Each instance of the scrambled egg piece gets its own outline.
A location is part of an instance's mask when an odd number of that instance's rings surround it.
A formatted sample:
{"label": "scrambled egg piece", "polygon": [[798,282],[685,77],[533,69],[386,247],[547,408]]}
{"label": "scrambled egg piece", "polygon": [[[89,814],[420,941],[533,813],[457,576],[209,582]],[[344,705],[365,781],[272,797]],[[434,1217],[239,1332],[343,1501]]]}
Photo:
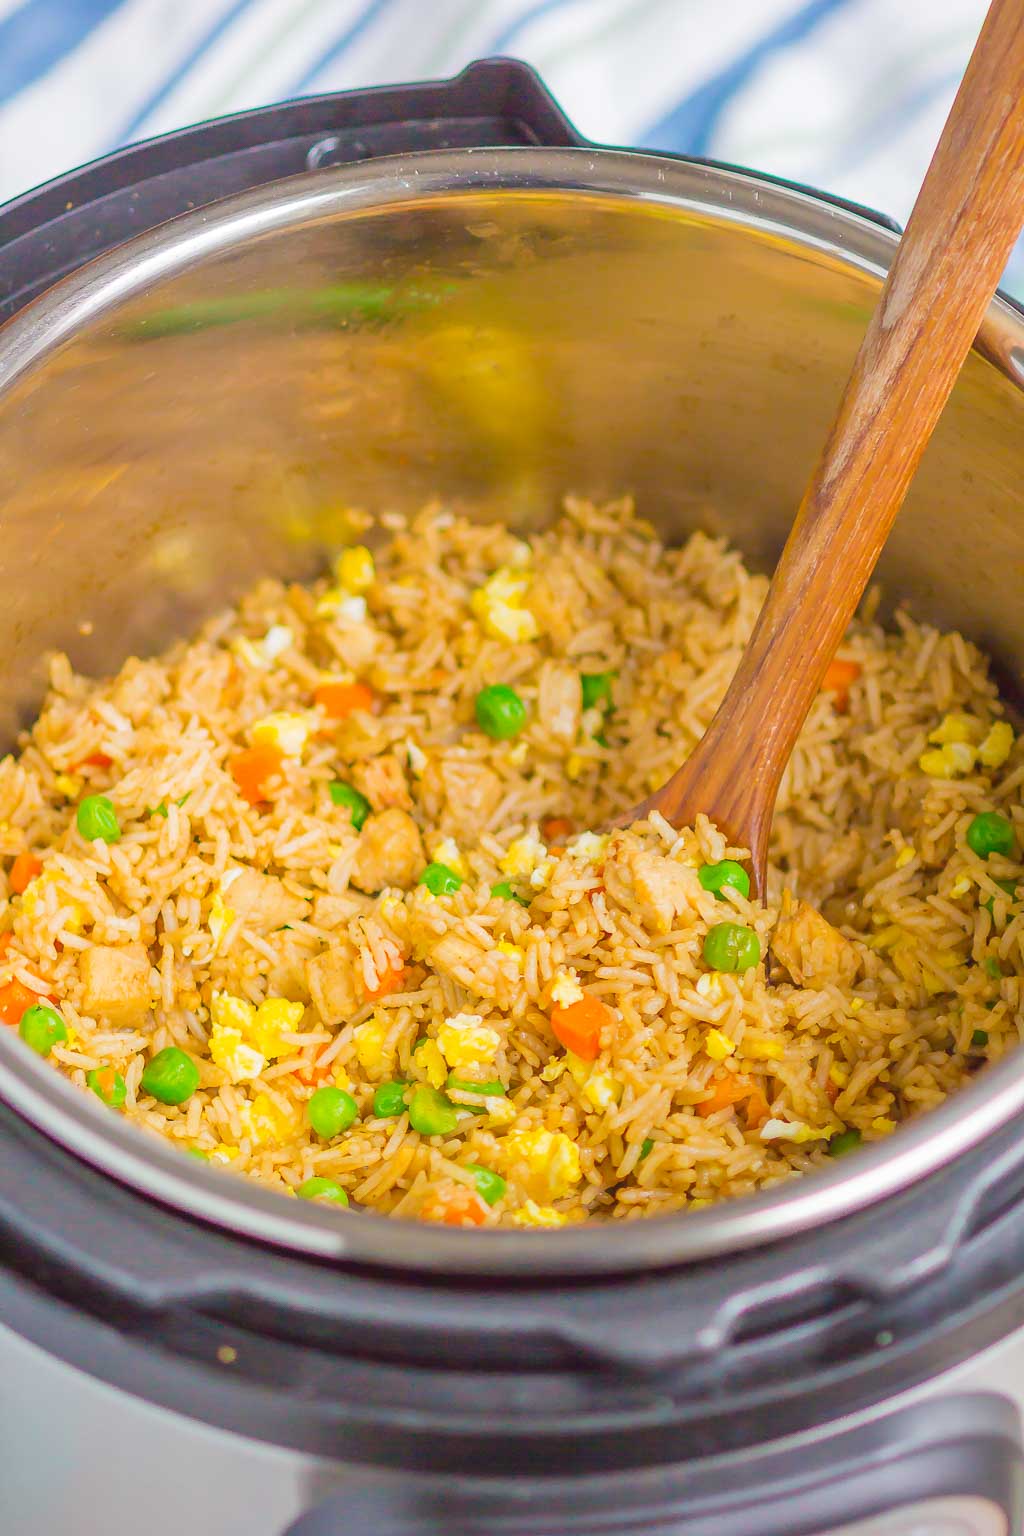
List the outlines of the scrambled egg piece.
{"label": "scrambled egg piece", "polygon": [[315,613],[318,618],[340,618],[356,624],[366,623],[367,609],[365,596],[348,594],[343,587],[333,587],[326,590],[317,601]]}
{"label": "scrambled egg piece", "polygon": [[286,1053],[290,1046],[282,1039],[283,1034],[295,1032],[302,1020],[305,1009],[303,1003],[282,998],[268,998],[257,1008],[250,1032],[254,1045],[270,1060]]}
{"label": "scrambled egg piece", "polygon": [[552,1002],[561,1008],[567,1008],[583,1000],[585,994],[579,983],[577,973],[571,968],[557,971],[553,980],[550,993]]}
{"label": "scrambled egg piece", "polygon": [[522,570],[507,566],[498,568],[485,584],[471,593],[470,606],[488,636],[510,643],[523,643],[535,639],[539,631],[535,616],[523,605],[530,582],[529,575]]}
{"label": "scrambled egg piece", "polygon": [[882,1116],[874,1119],[871,1123],[872,1130],[879,1134],[889,1134],[896,1130],[896,1124],[891,1118]]}
{"label": "scrambled egg piece", "polygon": [[525,1227],[558,1227],[567,1223],[568,1217],[550,1206],[539,1205],[529,1198],[512,1216],[513,1224]]}
{"label": "scrambled egg piece", "polygon": [[445,1020],[438,1030],[437,1043],[440,1051],[450,1067],[454,1069],[462,1069],[491,1064],[502,1044],[500,1033],[483,1023],[482,1016],[477,1014],[460,1013]]}
{"label": "scrambled egg piece", "polygon": [[234,909],[225,904],[221,891],[216,891],[213,897],[208,918],[208,927],[214,942],[215,950],[218,949],[225,935],[235,920],[237,915]]}
{"label": "scrambled egg piece", "polygon": [[238,1028],[225,1027],[212,1030],[208,1043],[210,1058],[227,1073],[232,1083],[254,1079],[260,1076],[267,1064],[266,1057],[255,1048],[244,1043],[242,1033]]}
{"label": "scrambled egg piece", "polygon": [[1011,726],[1006,721],[999,721],[994,723],[978,747],[977,752],[978,759],[985,767],[994,768],[1002,766],[1009,756],[1014,744],[1014,734]]}
{"label": "scrambled egg piece", "polygon": [[229,645],[233,653],[255,670],[268,670],[276,659],[294,644],[295,637],[293,631],[285,625],[276,624],[270,627],[263,639],[255,641],[243,636],[234,638]]}
{"label": "scrambled egg piece", "polygon": [[375,563],[371,551],[365,546],[359,545],[344,549],[337,557],[334,563],[335,573],[339,586],[349,593],[355,595],[363,594],[372,587],[376,579]]}
{"label": "scrambled egg piece", "polygon": [[717,1062],[722,1062],[735,1052],[736,1048],[735,1042],[721,1031],[717,1029],[711,1029],[705,1038],[704,1047],[707,1055]]}
{"label": "scrambled egg piece", "polygon": [[468,875],[468,869],[462,854],[454,838],[446,837],[435,842],[430,851],[430,860],[444,864],[454,872],[461,879],[465,880]]}
{"label": "scrambled egg piece", "polygon": [[296,1127],[295,1119],[281,1110],[275,1102],[265,1093],[259,1093],[252,1101],[241,1106],[239,1113],[244,1133],[258,1146],[279,1144],[287,1140],[294,1134]]}
{"label": "scrambled egg piece", "polygon": [[549,1199],[557,1199],[569,1193],[582,1178],[579,1150],[576,1144],[562,1132],[551,1132],[541,1127],[509,1132],[502,1144],[502,1156],[508,1166],[524,1165],[534,1193]]}
{"label": "scrambled egg piece", "polygon": [[603,854],[610,840],[609,834],[597,834],[588,831],[578,835],[567,844],[566,852],[570,857],[585,859],[590,862],[597,862]]}
{"label": "scrambled egg piece", "polygon": [[253,744],[275,746],[287,757],[297,758],[301,756],[315,722],[313,715],[280,711],[276,711],[255,722],[249,730]]}
{"label": "scrambled egg piece", "polygon": [[796,1143],[803,1143],[816,1140],[828,1139],[830,1130],[810,1127],[800,1121],[788,1122],[778,1119],[769,1119],[761,1126],[760,1137],[763,1142],[786,1140]]}
{"label": "scrambled egg piece", "polygon": [[417,1049],[415,1053],[416,1062],[426,1074],[429,1083],[436,1089],[442,1089],[447,1078],[447,1067],[445,1058],[436,1040],[428,1038]]}
{"label": "scrambled egg piece", "polygon": [[68,799],[77,799],[83,786],[82,778],[65,773],[55,776],[55,788]]}
{"label": "scrambled egg piece", "polygon": [[964,742],[951,742],[922,753],[918,760],[920,770],[929,776],[941,779],[952,779],[964,776],[972,771],[975,763],[976,752],[974,747]]}
{"label": "scrambled egg piece", "polygon": [[945,715],[937,728],[928,735],[929,743],[940,745],[971,743],[977,743],[982,733],[981,723],[974,717],[958,712],[953,712]]}
{"label": "scrambled egg piece", "polygon": [[849,1071],[843,1066],[836,1062],[833,1062],[828,1069],[828,1077],[833,1086],[841,1090],[846,1087],[849,1081]]}
{"label": "scrambled egg piece", "polygon": [[962,872],[952,883],[949,894],[952,899],[956,899],[966,894],[970,890],[972,882],[969,876]]}
{"label": "scrambled egg piece", "polygon": [[495,947],[497,951],[521,963],[524,958],[524,950],[519,946],[507,941],[501,941]]}
{"label": "scrambled egg piece", "polygon": [[743,1055],[748,1058],[758,1060],[775,1060],[782,1059],[784,1055],[784,1048],[781,1043],[769,1037],[749,1031],[744,1034],[740,1049]]}
{"label": "scrambled egg piece", "polygon": [[563,1063],[580,1089],[582,1097],[597,1111],[604,1111],[618,1102],[622,1095],[622,1086],[610,1072],[593,1070],[592,1066],[567,1051]]}
{"label": "scrambled egg piece", "polygon": [[524,836],[512,841],[499,864],[501,872],[513,878],[528,879],[531,887],[536,890],[544,889],[549,882],[555,861],[547,856],[547,849],[535,832],[531,831]]}
{"label": "scrambled egg piece", "polygon": [[65,877],[56,865],[50,865],[27,885],[21,897],[21,911],[32,921],[38,916],[45,902],[45,893],[49,887],[56,892],[58,906],[63,916],[62,928],[71,933],[80,934],[88,920],[88,909],[81,903],[72,899],[63,884]]}
{"label": "scrambled egg piece", "polygon": [[726,989],[719,973],[715,972],[704,972],[695,983],[695,989],[700,996],[713,1003],[720,1001],[726,993]]}
{"label": "scrambled egg piece", "polygon": [[915,850],[912,844],[907,844],[900,849],[895,861],[895,868],[900,869],[905,867],[912,861],[915,856]]}
{"label": "scrambled egg piece", "polygon": [[268,999],[257,1007],[246,1000],[227,993],[216,992],[211,1001],[210,1012],[212,1029],[209,1040],[210,1057],[236,1082],[258,1077],[268,1062],[288,1050],[281,1033],[296,1029],[304,1014],[304,1004],[278,998]]}
{"label": "scrambled egg piece", "polygon": [[358,1027],[354,1033],[357,1060],[367,1073],[373,1075],[382,1073],[388,1066],[393,1056],[393,1050],[385,1050],[386,1031],[382,1023],[374,1016]]}

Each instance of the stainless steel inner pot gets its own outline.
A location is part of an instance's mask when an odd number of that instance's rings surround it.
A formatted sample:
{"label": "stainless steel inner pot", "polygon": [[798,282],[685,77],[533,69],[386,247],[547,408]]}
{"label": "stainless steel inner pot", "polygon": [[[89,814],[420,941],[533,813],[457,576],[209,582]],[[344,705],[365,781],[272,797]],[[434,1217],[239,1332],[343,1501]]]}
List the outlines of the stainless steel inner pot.
{"label": "stainless steel inner pot", "polygon": [[[58,645],[87,671],[114,669],[129,652],[156,650],[262,575],[309,576],[344,535],[349,507],[412,509],[433,496],[528,529],[549,519],[566,489],[600,498],[633,492],[644,514],[671,540],[698,526],[728,534],[756,566],[769,567],[781,545],[896,242],[870,220],[746,175],[618,151],[510,149],[419,155],[297,177],[184,217],[123,247],[54,288],[0,332],[3,608],[0,612],[0,725],[9,740],[39,702],[45,652]],[[816,1226],[903,1189],[973,1145],[1024,1107],[1024,1058],[1012,1057],[941,1108],[825,1174],[696,1214],[543,1234],[455,1232],[361,1214],[330,1214],[196,1164],[120,1122],[0,1031],[0,1092],[15,1108],[78,1156],[163,1203],[294,1250],[391,1266],[492,1274],[624,1271],[722,1254]],[[1024,324],[1009,304],[995,300],[879,567],[889,607],[906,601],[920,617],[959,627],[995,656],[1011,689],[1024,657],[1024,525],[1020,513],[1024,465]]]}

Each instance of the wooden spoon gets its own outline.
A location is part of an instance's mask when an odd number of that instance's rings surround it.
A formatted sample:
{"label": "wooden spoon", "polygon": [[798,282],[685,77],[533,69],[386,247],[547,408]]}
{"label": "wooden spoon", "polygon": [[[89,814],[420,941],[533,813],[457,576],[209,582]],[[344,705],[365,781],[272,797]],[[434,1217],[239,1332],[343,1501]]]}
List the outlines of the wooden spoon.
{"label": "wooden spoon", "polygon": [[625,825],[655,809],[676,826],[690,825],[704,812],[734,844],[750,848],[755,891],[763,897],[768,837],[780,779],[823,677],[856,608],[1024,221],[1024,0],[994,0],[893,261],[830,432],[775,572],[762,610],[724,700],[692,755],[660,789],[616,824]]}

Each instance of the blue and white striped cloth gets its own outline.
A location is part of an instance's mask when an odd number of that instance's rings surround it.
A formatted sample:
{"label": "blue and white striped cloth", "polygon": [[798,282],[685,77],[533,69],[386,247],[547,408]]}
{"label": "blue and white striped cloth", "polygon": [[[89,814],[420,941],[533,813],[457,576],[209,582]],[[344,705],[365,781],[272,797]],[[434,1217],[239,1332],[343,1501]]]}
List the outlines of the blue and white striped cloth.
{"label": "blue and white striped cloth", "polygon": [[[0,0],[0,200],[127,142],[219,114],[307,93],[454,74],[473,58],[502,52],[534,63],[578,127],[594,140],[710,155],[828,188],[905,220],[983,17],[986,0]],[[1024,289],[1024,261],[1010,275]]]}

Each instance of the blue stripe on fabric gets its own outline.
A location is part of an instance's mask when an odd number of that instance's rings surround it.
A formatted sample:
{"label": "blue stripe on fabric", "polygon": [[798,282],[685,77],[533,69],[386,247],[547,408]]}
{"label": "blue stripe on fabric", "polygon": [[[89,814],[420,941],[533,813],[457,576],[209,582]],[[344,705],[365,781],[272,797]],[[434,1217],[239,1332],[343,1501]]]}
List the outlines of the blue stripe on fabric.
{"label": "blue stripe on fabric", "polygon": [[718,120],[730,101],[773,54],[806,38],[826,17],[849,4],[851,0],[811,0],[805,6],[760,39],[728,66],[681,100],[673,109],[644,133],[642,142],[645,146],[699,155],[707,155]]}
{"label": "blue stripe on fabric", "polygon": [[171,72],[111,139],[111,148],[133,141],[149,117],[164,103],[190,71],[219,39],[256,0],[235,0],[194,46],[184,58],[180,59]]}
{"label": "blue stripe on fabric", "polygon": [[371,0],[364,9],[328,47],[294,84],[292,93],[300,94],[376,21],[381,14],[391,6],[393,0]]}
{"label": "blue stripe on fabric", "polygon": [[122,4],[124,0],[29,0],[0,22],[0,102],[6,101],[28,87],[47,73],[76,48],[85,38]]}
{"label": "blue stripe on fabric", "polygon": [[537,0],[537,2],[508,24],[494,37],[488,42],[486,51],[492,55],[500,55],[510,48],[517,36],[531,23],[545,15],[560,9],[566,4],[568,0]]}
{"label": "blue stripe on fabric", "polygon": [[891,103],[882,116],[873,116],[868,123],[857,125],[857,131],[845,148],[841,145],[837,146],[833,160],[824,164],[825,179],[833,180],[866,159],[880,147],[888,143],[916,116],[933,102],[936,97],[957,87],[962,77],[961,70],[947,70],[928,81],[920,83],[907,95]]}

